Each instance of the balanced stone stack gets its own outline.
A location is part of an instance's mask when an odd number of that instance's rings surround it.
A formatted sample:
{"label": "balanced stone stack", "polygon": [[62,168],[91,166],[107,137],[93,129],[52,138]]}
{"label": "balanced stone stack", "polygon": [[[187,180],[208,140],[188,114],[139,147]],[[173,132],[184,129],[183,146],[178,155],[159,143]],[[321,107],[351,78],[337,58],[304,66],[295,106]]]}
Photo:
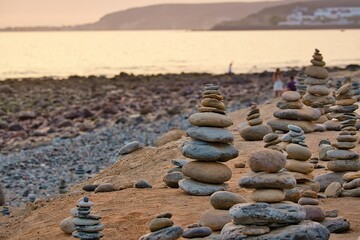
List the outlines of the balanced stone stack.
{"label": "balanced stone stack", "polygon": [[285,167],[289,172],[289,174],[293,175],[296,179],[297,184],[296,186],[301,188],[304,190],[312,190],[316,192],[320,190],[319,184],[313,181],[313,177],[312,173],[314,169],[314,165],[309,162],[312,154],[308,147],[304,141],[305,140],[304,131],[300,127],[293,125],[288,125],[290,132],[285,136],[283,136],[283,141],[288,140],[287,136],[291,137],[289,142],[292,142],[286,146],[287,158]]}
{"label": "balanced stone stack", "polygon": [[294,188],[296,181],[294,177],[284,172],[279,172],[285,165],[286,160],[282,153],[274,150],[264,149],[264,150],[252,152],[248,162],[251,169],[254,173],[252,173],[239,180],[239,185],[242,187],[256,189],[251,193],[251,198],[256,203],[246,203],[238,204],[230,208],[229,212],[233,221],[225,225],[221,232],[221,239],[225,240],[236,239],[255,239],[260,240],[291,239],[328,239],[330,234],[326,227],[316,222],[305,220],[306,216],[306,211],[301,205],[290,202],[284,202],[285,197],[284,190]]}
{"label": "balanced stone stack", "polygon": [[3,206],[2,209],[2,215],[5,216],[9,216],[11,212],[10,211],[9,207],[7,206]]}
{"label": "balanced stone stack", "polygon": [[304,107],[301,101],[301,95],[297,92],[291,91],[287,91],[282,94],[282,99],[276,104],[279,110],[275,111],[273,115],[278,119],[271,120],[267,123],[274,131],[279,130],[284,132],[288,131],[287,125],[292,124],[300,127],[307,133],[317,130],[317,125],[313,122],[319,119],[321,115],[320,111],[317,109],[308,107]]}
{"label": "balanced stone stack", "polygon": [[341,196],[346,197],[360,197],[360,171],[356,171],[358,172],[351,172],[344,175],[343,178],[344,182],[343,187],[344,190],[341,192]]}
{"label": "balanced stone stack", "polygon": [[180,180],[178,184],[187,194],[202,196],[210,195],[217,191],[223,191],[227,189],[226,181],[230,180],[232,173],[229,167],[228,167],[221,162],[226,162],[237,157],[239,152],[232,144],[234,137],[226,128],[232,125],[232,121],[225,113],[225,108],[222,101],[223,97],[218,90],[218,86],[212,85],[206,85],[203,94],[203,99],[199,108],[199,112],[191,115],[189,121],[193,126],[186,133],[191,137],[191,141],[185,141],[182,146],[181,151],[184,156],[196,160],[185,164],[182,168],[182,172],[187,178]]}
{"label": "balanced stone stack", "polygon": [[306,212],[306,220],[310,220],[314,221],[319,222],[323,221],[325,218],[325,214],[324,210],[320,207],[317,205],[319,205],[319,201],[317,198],[317,193],[313,191],[309,190],[302,192],[302,196],[299,200],[298,203],[304,207]]}
{"label": "balanced stone stack", "polygon": [[322,117],[316,121],[319,123],[324,123],[329,119],[324,115],[330,112],[327,108],[335,103],[334,97],[330,95],[330,90],[327,85],[328,71],[324,67],[326,63],[323,60],[323,58],[318,49],[315,49],[315,52],[311,61],[312,65],[307,67],[305,70],[307,77],[304,84],[308,85],[307,89],[307,93],[302,97],[302,102],[306,105],[318,109],[322,113]]}
{"label": "balanced stone stack", "polygon": [[352,91],[354,95],[354,97],[358,102],[360,99],[360,83],[356,81],[352,81]]}
{"label": "balanced stone stack", "polygon": [[174,159],[176,160],[172,160],[172,163],[175,167],[169,170],[165,176],[164,175],[163,181],[168,187],[173,188],[177,188],[179,187],[178,182],[183,179],[184,179],[184,175],[182,172],[182,168],[187,162],[188,164],[188,160],[182,159]]}
{"label": "balanced stone stack", "polygon": [[220,231],[227,223],[231,222],[231,218],[228,210],[233,206],[239,203],[244,203],[248,202],[246,198],[239,194],[229,192],[225,191],[214,192],[210,197],[210,204],[215,209],[208,210],[201,214],[200,221],[199,220],[200,225],[205,226],[210,228],[214,231]]}
{"label": "balanced stone stack", "polygon": [[257,141],[262,140],[265,135],[272,132],[272,130],[270,126],[262,124],[264,122],[263,121],[260,117],[260,111],[256,104],[254,103],[253,103],[248,114],[246,118],[247,122],[246,124],[241,124],[239,127],[240,134],[245,140],[250,141]]}
{"label": "balanced stone stack", "polygon": [[90,214],[91,212],[91,207],[93,206],[93,202],[89,201],[89,197],[83,197],[77,204],[77,211],[74,217],[76,218],[73,221],[76,230],[72,234],[73,237],[82,239],[83,240],[97,240],[103,237],[103,234],[100,232],[104,230],[104,226],[100,221],[101,217],[99,216]]}
{"label": "balanced stone stack", "polygon": [[0,184],[0,206],[3,206],[5,203],[5,195],[3,191],[1,183]]}
{"label": "balanced stone stack", "polygon": [[82,179],[85,174],[85,171],[82,164],[78,164],[77,168],[75,172],[75,174],[79,177],[77,178]]}
{"label": "balanced stone stack", "polygon": [[[356,124],[358,116],[354,111],[358,109],[358,105],[356,103],[357,100],[353,97],[353,93],[351,89],[352,88],[351,83],[348,82],[341,87],[335,92],[336,102],[336,106],[331,107],[330,109],[332,112],[332,117],[335,119],[330,120],[325,123],[327,130],[334,130],[336,131],[345,130],[340,126],[346,124],[349,128],[344,129],[346,130],[351,129],[348,131],[356,131]],[[341,122],[344,121],[344,124]]]}
{"label": "balanced stone stack", "polygon": [[66,181],[62,178],[60,180],[59,189],[59,193],[62,194],[66,193],[67,191]]}
{"label": "balanced stone stack", "polygon": [[263,139],[265,143],[264,148],[275,150],[282,152],[283,150],[283,148],[279,145],[277,145],[283,141],[280,138],[279,140],[279,135],[274,133],[270,133],[266,135],[265,135]]}
{"label": "balanced stone stack", "polygon": [[152,220],[150,221],[149,226],[150,233],[147,234],[140,237],[139,240],[152,240],[156,239],[167,240],[174,240],[179,239],[182,235],[184,231],[183,230],[180,226],[174,226],[173,227],[174,223],[171,219],[172,215],[171,213],[165,213],[157,216]]}
{"label": "balanced stone stack", "polygon": [[296,87],[296,91],[302,96],[306,94],[307,85],[305,85],[305,82],[306,76],[302,71],[296,78],[297,81],[295,85]]}

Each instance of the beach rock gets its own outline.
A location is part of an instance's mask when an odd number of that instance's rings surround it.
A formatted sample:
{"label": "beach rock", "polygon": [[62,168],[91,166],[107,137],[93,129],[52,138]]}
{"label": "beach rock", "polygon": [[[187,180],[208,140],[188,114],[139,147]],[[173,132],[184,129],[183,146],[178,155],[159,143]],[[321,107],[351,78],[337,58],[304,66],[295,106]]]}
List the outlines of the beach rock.
{"label": "beach rock", "polygon": [[5,203],[5,195],[3,190],[2,187],[1,182],[0,184],[0,206],[3,206]]}
{"label": "beach rock", "polygon": [[286,161],[286,159],[283,154],[278,151],[274,150],[266,149],[261,150],[253,151],[250,155],[248,161],[249,166],[253,172],[264,172],[275,173],[282,169],[285,165]]}
{"label": "beach rock", "polygon": [[199,196],[207,196],[213,194],[214,192],[221,191],[226,191],[229,185],[225,184],[215,184],[203,183],[190,179],[186,178],[179,181],[179,187],[184,190],[187,194]]}
{"label": "beach rock", "polygon": [[302,183],[300,183],[297,184],[297,186],[302,188],[303,190],[304,191],[308,190],[316,192],[319,192],[320,190],[320,184],[316,182],[312,181],[308,182]]}
{"label": "beach rock", "polygon": [[21,124],[14,122],[16,123],[11,123],[8,127],[10,132],[11,131],[23,131],[24,129],[24,128]]}
{"label": "beach rock", "polygon": [[319,222],[323,221],[325,218],[325,214],[324,210],[320,207],[312,205],[305,205],[303,206],[306,212],[306,220],[310,220],[314,221]]}
{"label": "beach rock", "polygon": [[251,173],[246,175],[239,180],[239,185],[244,188],[251,188],[262,189],[266,188],[283,189],[290,189],[295,187],[296,185],[296,180],[294,177],[287,173],[270,173],[260,172],[258,173]]}
{"label": "beach rock", "polygon": [[314,170],[314,165],[308,162],[299,161],[290,159],[288,159],[286,163],[285,168],[290,171],[298,172],[303,173],[305,174],[310,173]]}
{"label": "beach rock", "polygon": [[189,122],[193,125],[200,127],[215,127],[226,128],[232,125],[232,121],[228,116],[216,113],[208,112],[200,112],[202,113],[198,113],[192,114],[189,118]]}
{"label": "beach rock", "polygon": [[288,132],[288,130],[287,126],[290,124],[298,126],[302,128],[305,133],[309,133],[314,132],[317,128],[316,124],[310,121],[289,120],[287,120],[289,119],[275,119],[267,122],[267,124],[274,130],[272,131],[280,130],[286,132]]}
{"label": "beach rock", "polygon": [[289,102],[293,102],[297,101],[301,99],[301,95],[297,92],[293,91],[287,91],[282,94],[282,99],[283,99]]}
{"label": "beach rock", "polygon": [[172,220],[168,218],[156,218],[152,220],[151,221],[149,224],[149,229],[151,232],[155,232],[162,229],[173,226],[173,224],[174,224]]}
{"label": "beach rock", "polygon": [[197,238],[201,238],[209,236],[213,233],[212,232],[211,228],[207,227],[196,227],[192,228],[189,228],[185,229],[182,235],[183,238],[192,238],[190,239]]}
{"label": "beach rock", "polygon": [[163,182],[169,187],[173,188],[177,188],[179,187],[178,183],[180,180],[185,178],[184,174],[181,172],[171,172],[173,173],[169,173],[163,178]]}
{"label": "beach rock", "polygon": [[289,157],[293,159],[305,161],[311,158],[312,153],[311,152],[309,149],[298,144],[290,144],[286,147],[286,151]]}
{"label": "beach rock", "polygon": [[337,197],[341,194],[342,190],[341,184],[337,182],[332,182],[325,190],[324,194],[329,198],[333,198]]}
{"label": "beach rock", "polygon": [[330,89],[326,86],[328,85],[311,85],[307,87],[307,92],[314,95],[319,95],[321,96],[325,95],[329,95],[330,93]]}
{"label": "beach rock", "polygon": [[140,142],[136,141],[132,141],[134,142],[131,142],[127,144],[120,149],[118,153],[120,154],[118,155],[123,155],[131,153],[135,151],[141,147],[141,146]]}
{"label": "beach rock", "polygon": [[341,233],[347,231],[350,227],[350,222],[348,222],[345,218],[341,217],[337,217],[335,218],[326,218],[320,223],[323,225],[328,229],[330,233]]}
{"label": "beach rock", "polygon": [[263,141],[266,143],[267,143],[277,140],[279,136],[277,134],[273,133],[270,133],[268,134],[263,137]]}
{"label": "beach rock", "polygon": [[251,225],[247,225],[242,229],[242,233],[249,236],[256,236],[265,234],[270,232],[270,228],[267,226],[261,226]]}
{"label": "beach rock", "polygon": [[167,212],[163,212],[165,213],[162,213],[156,216],[155,218],[167,218],[171,219],[172,217],[172,213]]}
{"label": "beach rock", "polygon": [[330,95],[326,96],[318,96],[307,93],[302,97],[302,101],[305,105],[310,106],[314,103],[316,103],[322,105],[332,105],[336,102],[335,101],[334,97]]}
{"label": "beach rock", "polygon": [[230,168],[223,164],[216,162],[205,162],[193,161],[183,165],[185,166],[181,169],[184,175],[189,177],[194,180],[201,182],[214,184],[223,183],[231,179],[232,173]]}
{"label": "beach rock", "polygon": [[314,108],[303,108],[301,109],[284,109],[275,111],[273,115],[274,115],[274,117],[282,119],[297,120],[314,121],[319,119],[321,115],[320,111]]}
{"label": "beach rock", "polygon": [[295,203],[299,203],[298,202],[302,195],[302,191],[303,191],[300,187],[296,187],[291,189],[286,189],[284,190],[285,196],[284,202],[285,201],[290,201]]}
{"label": "beach rock", "polygon": [[343,184],[343,188],[347,190],[350,189],[352,189],[360,187],[360,178],[356,178],[358,179],[355,179],[349,182],[347,182]]}
{"label": "beach rock", "polygon": [[152,186],[148,181],[144,180],[140,180],[136,182],[134,186],[136,187],[134,188],[142,188],[140,189],[147,188],[152,188]]}
{"label": "beach rock", "polygon": [[294,102],[290,102],[282,100],[281,100],[275,105],[280,109],[300,109],[305,105],[299,100]]}
{"label": "beach rock", "polygon": [[59,225],[61,230],[65,233],[70,234],[71,234],[76,230],[75,225],[73,222],[73,220],[76,218],[72,217],[68,217],[61,221]]}
{"label": "beach rock", "polygon": [[338,217],[339,211],[338,209],[332,209],[334,210],[329,210],[325,211],[325,216],[330,218],[334,218]]}
{"label": "beach rock", "polygon": [[189,160],[183,159],[174,159],[170,161],[172,162],[172,164],[178,167],[182,168],[185,164],[189,162]]}
{"label": "beach rock", "polygon": [[110,192],[115,191],[115,189],[113,185],[114,184],[108,183],[103,183],[105,184],[100,184],[94,191],[96,192],[94,193],[101,192]]}
{"label": "beach rock", "polygon": [[271,127],[267,125],[257,125],[255,126],[239,127],[239,129],[241,137],[248,141],[257,141],[262,140],[265,135],[271,133],[272,131]]}
{"label": "beach rock", "polygon": [[196,127],[196,126],[188,129],[187,133],[191,138],[209,142],[230,143],[234,141],[234,136],[228,130],[223,128],[207,127]]}
{"label": "beach rock", "polygon": [[349,190],[344,190],[342,191],[340,196],[343,197],[360,197],[360,188],[357,188]]}
{"label": "beach rock", "polygon": [[358,159],[354,160],[333,160],[328,162],[327,167],[330,170],[334,172],[354,171],[359,171],[360,169],[360,160]]}
{"label": "beach rock", "polygon": [[214,192],[210,197],[210,203],[215,209],[226,210],[230,209],[233,206],[239,203],[246,203],[247,201],[247,199],[241,195],[239,194],[234,193],[225,191]]}
{"label": "beach rock", "polygon": [[332,182],[338,182],[341,184],[345,183],[344,182],[343,177],[346,172],[332,172],[320,175],[319,175],[314,178],[314,180],[320,184],[320,191],[324,191]]}
{"label": "beach rock", "polygon": [[314,78],[322,79],[326,79],[328,76],[329,75],[327,70],[324,67],[318,66],[311,65],[313,66],[308,66],[305,70],[305,74]]}
{"label": "beach rock", "polygon": [[305,210],[302,206],[290,202],[276,203],[271,204],[258,202],[260,203],[246,203],[238,204],[230,208],[229,212],[235,224],[244,224],[249,225],[254,224],[259,225],[282,224],[295,224],[305,219],[306,214]]}
{"label": "beach rock", "polygon": [[162,135],[156,140],[155,145],[157,147],[163,146],[164,145],[170,142],[176,141],[180,139],[185,136],[186,136],[186,132],[184,130],[178,129],[172,129],[166,133]]}
{"label": "beach rock", "polygon": [[231,145],[220,143],[208,143],[203,141],[197,140],[192,141],[188,141],[184,142],[181,148],[182,154],[186,157],[200,161],[207,161],[205,162],[216,161],[225,162],[229,160],[237,157],[239,153],[235,147]]}
{"label": "beach rock", "polygon": [[172,227],[168,227],[145,235],[139,238],[139,240],[176,240],[180,238],[183,233],[183,229],[181,227],[177,226],[170,226]]}
{"label": "beach rock", "polygon": [[285,194],[283,190],[281,189],[257,189],[253,191],[251,195],[251,199],[256,202],[266,202],[270,203],[283,201],[285,198]]}
{"label": "beach rock", "polygon": [[23,112],[19,112],[18,115],[18,119],[21,121],[27,120],[34,119],[38,116],[37,115],[34,111],[21,111]]}
{"label": "beach rock", "polygon": [[205,212],[201,214],[199,223],[203,226],[206,226],[210,228],[214,231],[220,231],[227,223],[231,222],[231,217],[228,210],[221,210],[213,209],[211,210],[205,211]]}
{"label": "beach rock", "polygon": [[347,182],[354,180],[358,178],[360,178],[360,171],[356,172],[350,172],[343,175],[343,180],[345,181],[349,181]]}
{"label": "beach rock", "polygon": [[317,205],[319,204],[319,200],[315,199],[316,198],[305,197],[301,197],[298,202],[301,205]]}
{"label": "beach rock", "polygon": [[246,164],[245,166],[245,163],[237,162],[238,163],[234,163],[234,167],[237,168],[245,168]]}

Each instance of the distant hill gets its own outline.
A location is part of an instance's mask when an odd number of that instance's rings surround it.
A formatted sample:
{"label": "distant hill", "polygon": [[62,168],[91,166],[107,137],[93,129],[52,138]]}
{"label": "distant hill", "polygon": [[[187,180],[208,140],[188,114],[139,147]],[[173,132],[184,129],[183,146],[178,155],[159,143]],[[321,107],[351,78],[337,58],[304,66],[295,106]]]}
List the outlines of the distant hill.
{"label": "distant hill", "polygon": [[103,17],[98,21],[93,23],[74,26],[58,27],[11,28],[4,29],[15,31],[37,30],[39,31],[74,30],[174,30],[179,29],[206,30],[221,22],[227,21],[231,21],[244,18],[265,8],[286,4],[297,0],[282,0],[284,1],[244,2],[220,3],[198,4],[164,4],[133,8],[108,14]]}
{"label": "distant hill", "polygon": [[[311,1],[307,1],[299,2],[278,6],[274,6],[266,8],[262,10],[257,13],[250,15],[240,20],[234,21],[225,21],[221,23],[214,26],[211,30],[255,30],[278,29],[288,29],[301,28],[306,29],[329,28],[336,28],[343,27],[338,25],[318,26],[315,25],[311,26],[278,26],[277,23],[286,19],[287,15],[291,13],[295,7],[307,7],[310,12],[318,8],[335,7],[360,7],[360,0],[313,0]],[[360,25],[348,25],[347,28],[360,28]]]}

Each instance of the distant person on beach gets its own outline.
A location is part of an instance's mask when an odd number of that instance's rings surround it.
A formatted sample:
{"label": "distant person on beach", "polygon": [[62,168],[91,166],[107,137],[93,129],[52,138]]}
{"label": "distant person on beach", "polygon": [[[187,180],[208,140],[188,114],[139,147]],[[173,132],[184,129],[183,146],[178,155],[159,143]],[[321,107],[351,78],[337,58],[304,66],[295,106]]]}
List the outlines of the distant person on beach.
{"label": "distant person on beach", "polygon": [[232,68],[233,64],[233,60],[229,65],[228,71],[228,75],[233,75]]}
{"label": "distant person on beach", "polygon": [[297,89],[296,90],[296,85],[294,84],[296,84],[294,76],[292,76],[291,75],[290,80],[287,84],[287,90],[290,91],[296,91]]}
{"label": "distant person on beach", "polygon": [[275,73],[273,74],[272,79],[274,84],[273,86],[274,94],[275,98],[281,96],[283,91],[284,91],[283,81],[283,77],[282,73],[279,68],[277,68]]}

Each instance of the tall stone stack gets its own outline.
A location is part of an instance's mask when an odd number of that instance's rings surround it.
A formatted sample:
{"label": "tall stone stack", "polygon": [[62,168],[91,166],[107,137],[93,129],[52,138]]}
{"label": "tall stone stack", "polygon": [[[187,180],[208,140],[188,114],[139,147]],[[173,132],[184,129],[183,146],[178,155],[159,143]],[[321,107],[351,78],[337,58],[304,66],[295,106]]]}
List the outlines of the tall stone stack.
{"label": "tall stone stack", "polygon": [[263,121],[260,116],[260,111],[256,104],[254,103],[253,103],[246,118],[247,122],[248,123],[242,124],[239,127],[240,134],[245,140],[250,141],[257,141],[262,140],[265,135],[271,133],[272,131],[271,127],[267,125],[261,124],[264,122]]}
{"label": "tall stone stack", "polygon": [[287,126],[290,124],[295,125],[300,127],[307,133],[313,132],[318,129],[317,125],[313,122],[319,119],[321,115],[320,111],[317,109],[308,107],[304,107],[301,101],[301,95],[297,92],[292,91],[288,91],[283,93],[282,98],[277,104],[279,110],[275,111],[273,115],[278,119],[270,120],[267,124],[274,130],[280,130],[284,132],[288,132]]}
{"label": "tall stone stack", "polygon": [[342,191],[341,196],[346,197],[360,197],[360,171],[356,171],[358,172],[354,172],[346,173],[343,177],[344,182],[343,187],[344,190]]}
{"label": "tall stone stack", "polygon": [[323,67],[327,64],[323,61],[323,57],[318,49],[315,49],[315,52],[311,61],[312,65],[307,67],[305,70],[307,77],[304,84],[308,85],[307,89],[307,93],[302,97],[302,102],[306,105],[315,108],[319,109],[322,115],[323,116],[316,121],[319,123],[324,123],[329,119],[324,115],[330,112],[328,109],[329,106],[333,105],[335,102],[334,96],[330,95],[330,90],[327,85],[328,71]]}
{"label": "tall stone stack", "polygon": [[353,97],[354,93],[353,94],[351,82],[347,82],[342,86],[335,92],[336,106],[329,107],[332,112],[333,119],[326,122],[325,125],[328,130],[343,130],[341,127],[342,121],[350,120],[348,121],[350,122],[345,124],[349,127],[344,129],[345,130],[356,131],[356,123],[358,116],[354,111],[358,109],[359,106],[356,103],[357,100]]}
{"label": "tall stone stack", "polygon": [[305,80],[307,76],[303,73],[305,72],[300,72],[296,78],[297,81],[295,85],[296,87],[296,91],[302,96],[306,94],[307,85],[305,84]]}
{"label": "tall stone stack", "polygon": [[232,173],[230,169],[222,162],[226,162],[237,157],[239,152],[232,144],[234,137],[226,128],[232,125],[232,121],[225,113],[224,105],[222,101],[223,97],[218,90],[218,86],[214,85],[206,85],[204,88],[203,97],[199,108],[199,112],[191,115],[189,121],[193,126],[186,132],[192,139],[183,143],[181,150],[183,155],[188,158],[196,160],[185,164],[182,168],[182,172],[187,178],[180,180],[178,184],[187,194],[202,196],[210,195],[217,191],[223,191],[227,189],[226,181],[230,180]]}
{"label": "tall stone stack", "polygon": [[89,201],[89,197],[83,197],[77,204],[77,213],[73,222],[75,226],[76,231],[72,232],[72,236],[76,238],[80,238],[82,240],[97,240],[103,237],[103,234],[100,232],[104,230],[104,226],[100,221],[101,217],[96,215],[92,215],[91,212],[91,207],[93,206],[93,202]]}
{"label": "tall stone stack", "polygon": [[305,208],[296,203],[282,201],[285,199],[284,189],[293,189],[296,183],[295,178],[285,172],[279,172],[285,165],[286,160],[281,152],[274,150],[265,149],[260,151],[256,151],[251,154],[248,162],[250,167],[253,172],[239,180],[240,187],[256,189],[252,192],[251,197],[254,202],[238,204],[230,208],[229,212],[232,219],[232,222],[225,225],[221,232],[221,239],[227,240],[234,239],[256,239],[260,240],[279,239],[328,239],[330,234],[327,228],[316,222],[305,220],[306,214]]}
{"label": "tall stone stack", "polygon": [[300,127],[293,125],[289,125],[288,127],[290,131],[289,136],[293,137],[290,144],[286,146],[287,158],[285,168],[290,172],[288,173],[292,175],[296,178],[297,184],[296,186],[301,188],[304,190],[311,190],[317,192],[320,190],[319,184],[313,181],[313,177],[312,173],[314,169],[314,165],[309,162],[312,154],[308,147],[304,141],[305,140],[304,131]]}

